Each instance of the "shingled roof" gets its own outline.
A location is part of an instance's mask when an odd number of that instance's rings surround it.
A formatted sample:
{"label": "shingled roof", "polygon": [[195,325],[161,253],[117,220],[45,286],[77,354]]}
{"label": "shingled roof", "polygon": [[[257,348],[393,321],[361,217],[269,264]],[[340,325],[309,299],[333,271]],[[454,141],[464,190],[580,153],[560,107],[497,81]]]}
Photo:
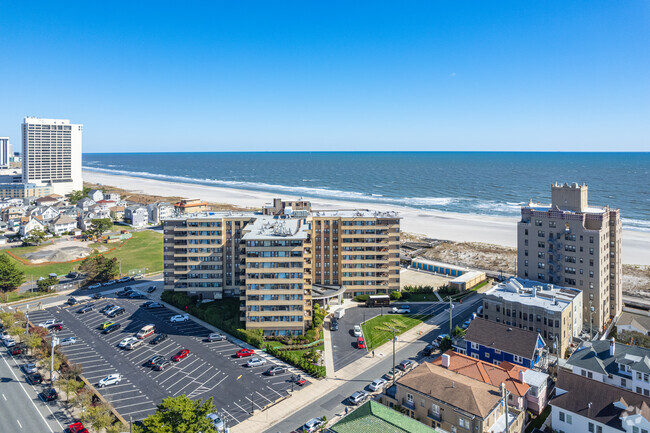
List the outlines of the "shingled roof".
{"label": "shingled roof", "polygon": [[535,359],[535,351],[537,347],[537,342],[540,337],[539,333],[479,318],[472,320],[464,338],[467,341],[523,357],[527,359]]}
{"label": "shingled roof", "polygon": [[398,384],[402,385],[413,390],[432,397],[471,414],[478,416],[482,419],[486,418],[500,401],[501,397],[499,388],[481,381],[463,375],[426,361],[398,380]]}
{"label": "shingled roof", "polygon": [[648,397],[611,385],[591,379],[560,369],[556,386],[556,396],[550,401],[551,405],[582,416],[622,431],[623,429],[621,417],[639,414],[650,421],[650,408],[648,404]]}
{"label": "shingled roof", "polygon": [[587,344],[582,348],[573,353],[571,357],[566,361],[568,365],[576,366],[588,370],[604,374],[620,375],[617,364],[618,363],[629,365],[632,370],[639,371],[643,373],[650,373],[650,349],[618,343],[615,343],[615,347],[614,356],[610,355],[610,340],[599,340]]}
{"label": "shingled roof", "polygon": [[381,404],[374,401],[370,400],[329,428],[329,430],[335,433],[435,433],[435,430],[423,424]]}

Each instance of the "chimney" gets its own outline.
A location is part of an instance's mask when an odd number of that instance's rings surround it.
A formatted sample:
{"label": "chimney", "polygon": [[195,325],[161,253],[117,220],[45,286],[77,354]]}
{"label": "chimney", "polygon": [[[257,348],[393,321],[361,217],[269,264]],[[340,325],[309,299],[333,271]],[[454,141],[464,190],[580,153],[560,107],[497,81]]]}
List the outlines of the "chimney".
{"label": "chimney", "polygon": [[449,368],[450,364],[450,355],[446,354],[443,354],[442,357],[442,366],[445,368]]}
{"label": "chimney", "polygon": [[537,287],[538,286],[533,286],[532,289],[532,296],[535,297],[536,297]]}
{"label": "chimney", "polygon": [[615,338],[611,338],[610,343],[610,350],[609,352],[611,357],[615,356]]}
{"label": "chimney", "polygon": [[521,383],[525,383],[524,379],[525,375],[525,371],[522,369],[520,369],[519,372],[519,380]]}

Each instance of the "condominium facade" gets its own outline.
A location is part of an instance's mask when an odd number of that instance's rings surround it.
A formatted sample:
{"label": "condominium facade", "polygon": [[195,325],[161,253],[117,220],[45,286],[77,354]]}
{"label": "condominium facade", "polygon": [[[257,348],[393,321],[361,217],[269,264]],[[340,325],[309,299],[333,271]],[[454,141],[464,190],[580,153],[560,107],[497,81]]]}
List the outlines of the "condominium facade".
{"label": "condominium facade", "polygon": [[622,311],[621,258],[621,243],[622,229],[619,209],[611,209],[607,207],[590,207],[588,203],[588,189],[587,185],[552,184],[552,203],[548,205],[530,203],[521,209],[521,220],[518,224],[517,276],[523,278],[580,289],[584,293],[583,318],[589,324],[591,307],[593,307],[593,329],[604,329],[611,319]]}
{"label": "condominium facade", "polygon": [[[301,334],[311,322],[312,286],[327,290],[344,289],[343,297],[350,298],[362,294],[390,293],[399,289],[399,216],[391,212],[357,211],[323,211],[309,213],[303,217],[245,212],[206,212],[172,217],[163,221],[164,239],[164,277],[166,290],[183,291],[207,301],[227,297],[240,297],[241,318],[248,328],[262,329],[265,334]],[[298,323],[299,312],[304,322]]]}
{"label": "condominium facade", "polygon": [[82,132],[83,126],[79,124],[72,124],[66,119],[48,119],[29,117],[25,117],[22,127],[22,148],[23,170],[22,179],[23,183],[52,184],[53,192],[62,195],[69,193],[74,190],[81,190],[83,186],[82,181],[81,159],[82,149]]}
{"label": "condominium facade", "polygon": [[10,141],[9,137],[0,137],[0,166],[9,166],[11,159],[14,156],[13,151],[13,146]]}
{"label": "condominium facade", "polygon": [[40,198],[52,194],[52,185],[48,184],[18,183],[0,183],[0,198]]}

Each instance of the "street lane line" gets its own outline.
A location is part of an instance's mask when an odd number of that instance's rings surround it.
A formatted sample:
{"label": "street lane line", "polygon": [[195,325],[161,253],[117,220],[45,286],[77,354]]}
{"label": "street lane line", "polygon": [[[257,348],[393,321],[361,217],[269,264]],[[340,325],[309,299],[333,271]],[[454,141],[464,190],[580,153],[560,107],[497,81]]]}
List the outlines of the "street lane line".
{"label": "street lane line", "polygon": [[16,420],[21,429],[23,428],[23,427],[19,420]]}

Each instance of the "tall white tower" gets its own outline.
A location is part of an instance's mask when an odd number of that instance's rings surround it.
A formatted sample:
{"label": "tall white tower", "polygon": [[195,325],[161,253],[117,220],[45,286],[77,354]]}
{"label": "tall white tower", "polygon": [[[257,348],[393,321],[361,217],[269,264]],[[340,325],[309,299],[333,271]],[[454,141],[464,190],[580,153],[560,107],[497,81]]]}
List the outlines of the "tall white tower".
{"label": "tall white tower", "polygon": [[24,183],[52,184],[53,192],[61,195],[66,194],[74,190],[79,190],[83,187],[81,167],[82,139],[83,124],[72,124],[66,119],[46,119],[30,117],[25,117],[22,127],[22,156],[23,172],[22,179]]}
{"label": "tall white tower", "polygon": [[8,137],[0,137],[0,166],[8,166],[10,162],[10,158],[13,157],[13,146],[10,141]]}

